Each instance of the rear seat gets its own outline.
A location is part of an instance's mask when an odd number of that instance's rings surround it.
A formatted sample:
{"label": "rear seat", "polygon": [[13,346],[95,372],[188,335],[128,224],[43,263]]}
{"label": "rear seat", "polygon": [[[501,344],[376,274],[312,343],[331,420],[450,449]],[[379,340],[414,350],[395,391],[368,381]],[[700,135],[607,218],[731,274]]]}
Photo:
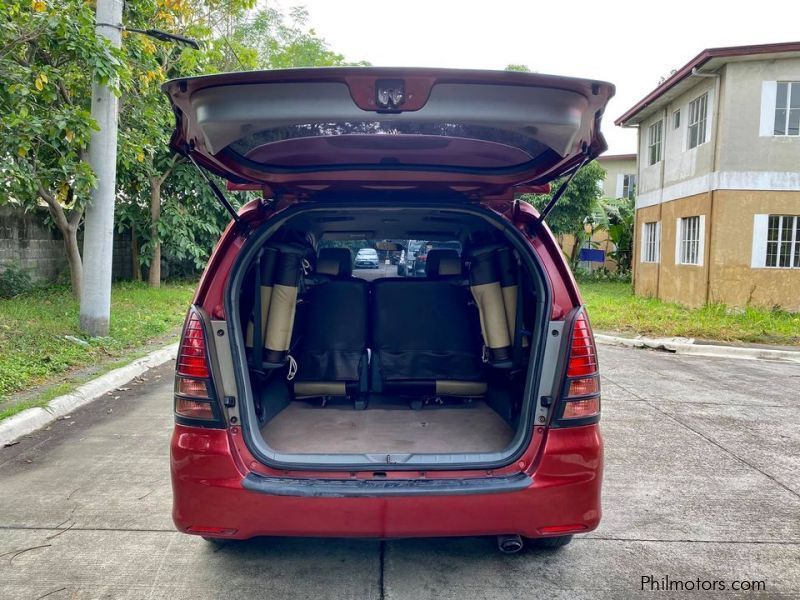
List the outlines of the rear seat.
{"label": "rear seat", "polygon": [[462,269],[457,253],[451,250],[431,250],[428,255],[425,279],[388,278],[374,281],[370,320],[372,357],[371,362],[371,390],[376,393],[391,392],[409,396],[450,396],[473,397],[486,395],[486,383],[482,376],[481,337],[477,312],[471,304],[470,290],[461,277]]}
{"label": "rear seat", "polygon": [[292,381],[295,398],[306,398],[328,396],[348,396],[357,398],[357,405],[363,405],[362,395],[367,392],[367,330],[369,288],[366,281],[352,277],[352,258],[349,248],[325,248],[320,250],[317,262],[317,273],[322,276],[309,291],[305,298],[307,303],[296,350],[293,355],[297,363],[297,373]]}

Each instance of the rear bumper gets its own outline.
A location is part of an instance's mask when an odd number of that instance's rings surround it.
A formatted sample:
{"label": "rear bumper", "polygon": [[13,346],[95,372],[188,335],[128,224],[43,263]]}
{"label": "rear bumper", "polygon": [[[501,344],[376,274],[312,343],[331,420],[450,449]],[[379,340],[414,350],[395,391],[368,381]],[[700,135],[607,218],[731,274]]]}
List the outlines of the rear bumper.
{"label": "rear bumper", "polygon": [[[602,442],[597,425],[550,431],[541,458],[528,473],[509,473],[493,477],[473,476],[469,483],[455,471],[439,475],[446,481],[431,485],[432,478],[398,484],[397,478],[375,485],[375,479],[356,481],[343,474],[341,479],[282,477],[278,474],[267,477],[245,472],[231,451],[229,432],[176,425],[170,449],[173,491],[173,519],[179,531],[209,536],[243,539],[258,536],[409,537],[488,535],[512,533],[533,537],[585,532],[596,528],[600,519],[600,491],[602,476]],[[390,489],[389,493],[377,492],[382,488]]]}

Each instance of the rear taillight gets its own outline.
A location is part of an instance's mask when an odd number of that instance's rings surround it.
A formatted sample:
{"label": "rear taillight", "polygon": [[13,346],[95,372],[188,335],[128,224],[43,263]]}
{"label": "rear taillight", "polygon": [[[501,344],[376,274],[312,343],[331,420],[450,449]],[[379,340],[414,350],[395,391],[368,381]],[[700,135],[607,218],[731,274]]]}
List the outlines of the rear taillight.
{"label": "rear taillight", "polygon": [[584,425],[597,422],[600,416],[600,386],[596,346],[586,310],[581,308],[574,318],[570,341],[569,352],[562,390],[555,420],[556,427]]}
{"label": "rear taillight", "polygon": [[180,342],[176,364],[174,406],[176,421],[188,424],[212,427],[222,427],[218,406],[214,392],[203,324],[197,311],[193,306],[188,313]]}

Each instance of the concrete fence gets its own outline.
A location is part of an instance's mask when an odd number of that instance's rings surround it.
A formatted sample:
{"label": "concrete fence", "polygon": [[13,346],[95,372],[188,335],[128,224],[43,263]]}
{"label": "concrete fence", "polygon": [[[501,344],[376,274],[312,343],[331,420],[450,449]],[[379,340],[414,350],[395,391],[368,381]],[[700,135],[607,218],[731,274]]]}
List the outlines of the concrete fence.
{"label": "concrete fence", "polygon": [[[56,228],[45,224],[48,213],[44,208],[27,211],[15,206],[0,206],[0,272],[10,265],[16,265],[28,271],[34,281],[54,282],[60,279],[69,282],[68,267],[62,237]],[[126,232],[122,234],[115,234],[113,256],[112,275],[113,279],[130,279],[132,274],[130,233]],[[79,247],[83,240],[79,238]]]}

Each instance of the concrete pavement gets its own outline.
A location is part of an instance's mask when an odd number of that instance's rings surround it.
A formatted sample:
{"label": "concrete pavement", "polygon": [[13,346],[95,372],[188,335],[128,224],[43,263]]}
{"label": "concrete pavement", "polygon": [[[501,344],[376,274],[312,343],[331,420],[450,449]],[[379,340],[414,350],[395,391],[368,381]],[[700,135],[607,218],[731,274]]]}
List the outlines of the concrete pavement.
{"label": "concrete pavement", "polygon": [[[625,598],[640,595],[641,577],[720,581],[764,580],[763,598],[800,597],[800,412],[797,405],[800,365],[693,357],[601,346],[606,457],[602,527],[556,553],[527,552],[511,556],[498,554],[494,540],[477,538],[391,541],[262,539],[216,547],[172,530],[167,454],[171,420],[171,365],[152,370],[127,387],[0,451],[0,598],[171,598],[285,598],[289,597],[422,599],[432,598]],[[701,597],[732,597],[728,591]]]}

